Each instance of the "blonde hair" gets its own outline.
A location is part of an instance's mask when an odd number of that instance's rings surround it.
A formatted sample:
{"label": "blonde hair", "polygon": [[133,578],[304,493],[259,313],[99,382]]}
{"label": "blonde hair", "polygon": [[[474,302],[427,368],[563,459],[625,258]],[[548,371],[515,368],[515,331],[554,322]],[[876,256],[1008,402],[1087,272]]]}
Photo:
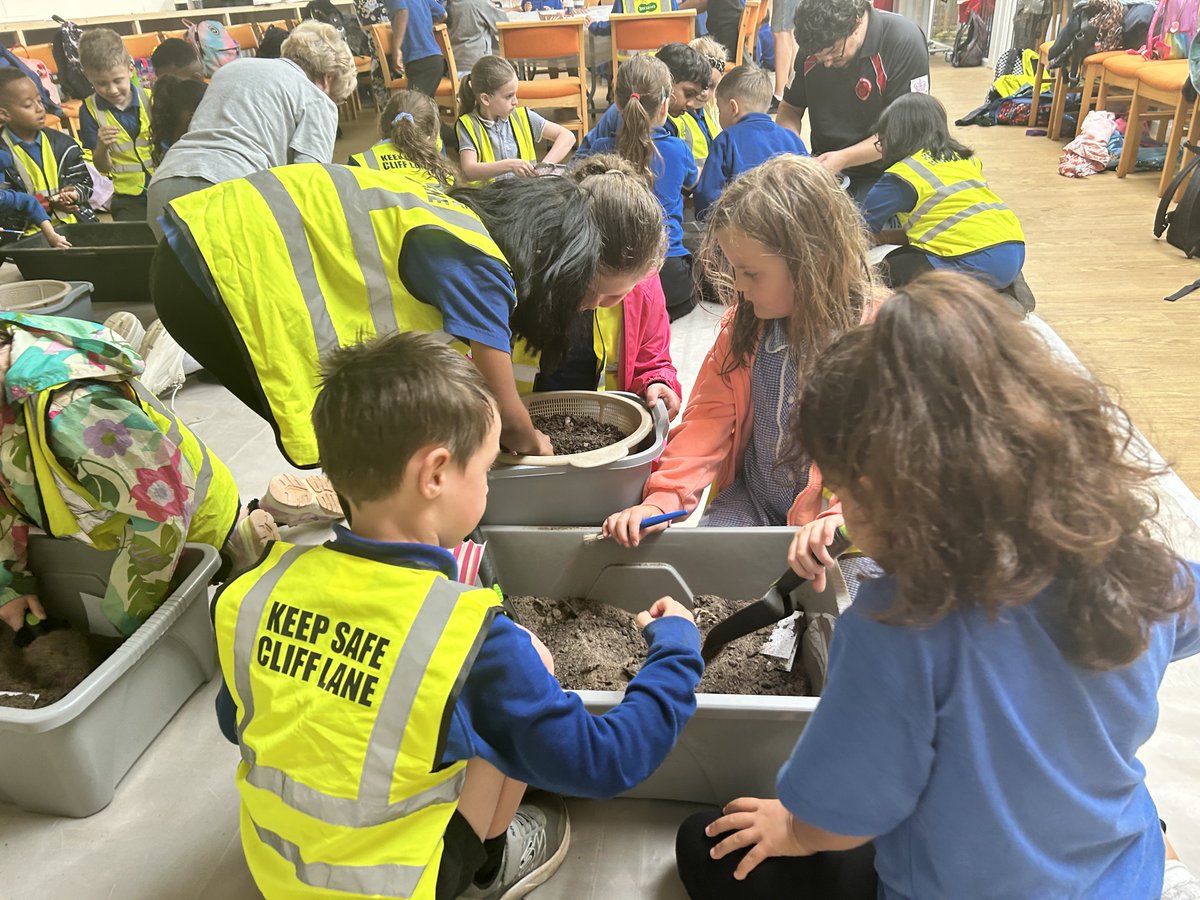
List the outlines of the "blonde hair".
{"label": "blonde hair", "polygon": [[630,58],[618,68],[615,84],[616,103],[622,114],[617,136],[617,152],[631,162],[652,185],[654,177],[651,165],[659,153],[652,140],[652,129],[663,104],[670,95],[673,82],[670,70],[665,63],[653,56],[639,55]]}
{"label": "blonde hair", "polygon": [[330,79],[329,96],[336,102],[341,102],[350,96],[357,87],[357,73],[353,55],[342,34],[332,25],[310,20],[302,23],[293,30],[281,46],[281,56],[296,63],[310,79],[315,81],[327,75]]}
{"label": "blonde hair", "polygon": [[746,63],[732,69],[724,76],[714,92],[717,99],[723,101],[735,98],[745,112],[765,112],[769,109],[773,92],[773,84],[766,71],[751,63]]}
{"label": "blonde hair", "polygon": [[666,249],[666,236],[661,205],[650,189],[644,177],[632,163],[615,154],[603,153],[576,160],[567,174],[584,189],[594,219],[600,227],[602,238],[599,263],[601,271],[617,274],[635,273],[641,275],[661,267]]}
{"label": "blonde hair", "polygon": [[716,60],[723,64],[727,64],[729,60],[726,48],[710,36],[706,36],[696,38],[689,42],[689,46],[698,52],[709,61],[712,68],[722,69],[722,66],[712,65]]}
{"label": "blonde hair", "polygon": [[438,150],[440,121],[437,106],[431,98],[419,92],[411,90],[399,90],[392,96],[380,115],[379,125],[381,136],[389,140],[394,147],[408,162],[428,172],[444,185],[449,186],[453,181],[453,171]]}
{"label": "blonde hair", "polygon": [[100,28],[84,32],[80,40],[79,48],[80,66],[85,72],[106,72],[115,68],[125,69],[132,65],[132,60],[119,34],[108,28]]}
{"label": "blonde hair", "polygon": [[729,233],[755,241],[787,262],[794,293],[793,310],[788,323],[789,343],[803,375],[807,363],[841,334],[856,326],[877,290],[877,281],[867,256],[869,244],[866,229],[857,207],[822,164],[811,158],[783,154],[739,176],[725,190],[709,214],[706,234],[698,257],[703,270],[724,303],[735,306],[730,358],[722,362],[725,372],[750,364],[762,328],[750,305],[736,294],[732,268],[717,239]]}

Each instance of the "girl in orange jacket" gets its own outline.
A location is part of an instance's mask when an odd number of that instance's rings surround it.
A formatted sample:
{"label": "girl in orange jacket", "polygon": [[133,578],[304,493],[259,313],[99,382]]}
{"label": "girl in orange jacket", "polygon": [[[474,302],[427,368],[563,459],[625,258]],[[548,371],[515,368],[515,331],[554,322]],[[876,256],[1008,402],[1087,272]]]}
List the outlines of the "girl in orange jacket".
{"label": "girl in orange jacket", "polygon": [[705,487],[712,482],[716,491],[702,524],[718,526],[804,525],[825,514],[820,473],[814,466],[788,467],[798,452],[787,437],[795,399],[811,359],[840,334],[854,327],[867,315],[877,287],[867,256],[867,239],[855,205],[820,164],[808,158],[780,156],[748,172],[731,184],[712,210],[699,262],[729,308],[714,344],[703,363],[688,404],[644,490],[643,503],[611,515],[603,528],[625,546],[638,545],[641,536],[666,526],[639,531],[640,520],[660,512],[695,508]]}

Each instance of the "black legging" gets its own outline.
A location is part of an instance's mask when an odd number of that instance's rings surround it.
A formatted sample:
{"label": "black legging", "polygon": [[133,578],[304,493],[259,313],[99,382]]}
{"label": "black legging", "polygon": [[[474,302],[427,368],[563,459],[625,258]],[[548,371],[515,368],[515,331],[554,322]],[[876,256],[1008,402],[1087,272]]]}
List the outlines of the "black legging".
{"label": "black legging", "polygon": [[159,317],[172,337],[195,359],[248,407],[273,426],[274,422],[269,405],[254,375],[247,348],[230,315],[223,305],[215,304],[193,280],[164,238],[155,254],[151,271],[151,296]]}
{"label": "black legging", "polygon": [[410,89],[420,92],[432,98],[435,94],[445,72],[446,64],[444,55],[439,55],[424,57],[410,62],[405,59],[405,72]]}
{"label": "black legging", "polygon": [[898,289],[923,274],[934,271],[934,268],[925,252],[913,246],[904,246],[892,251],[879,263],[878,268],[884,283],[892,289]]}
{"label": "black legging", "polygon": [[850,851],[818,853],[808,857],[774,857],[761,862],[744,881],[736,881],[732,874],[748,850],[738,851],[719,860],[713,860],[708,851],[721,840],[709,838],[703,830],[723,814],[718,808],[693,814],[681,824],[677,834],[676,859],[679,876],[691,900],[876,900],[878,883],[874,868],[874,849],[871,843]]}

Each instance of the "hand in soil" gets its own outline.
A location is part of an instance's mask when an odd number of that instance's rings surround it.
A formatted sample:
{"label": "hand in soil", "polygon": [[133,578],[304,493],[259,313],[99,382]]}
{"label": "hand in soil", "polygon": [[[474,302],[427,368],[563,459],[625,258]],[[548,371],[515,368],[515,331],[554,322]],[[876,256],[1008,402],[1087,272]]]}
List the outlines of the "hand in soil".
{"label": "hand in soil", "polygon": [[598,449],[609,446],[627,437],[617,426],[607,423],[602,423],[593,417],[578,415],[549,414],[531,416],[534,426],[548,436],[553,446],[555,455],[570,455]]}
{"label": "hand in soil", "polygon": [[649,610],[638,613],[635,619],[637,625],[644,630],[654,620],[665,617],[673,616],[683,618],[694,623],[695,619],[691,612],[687,607],[670,597],[663,597],[656,601]]}

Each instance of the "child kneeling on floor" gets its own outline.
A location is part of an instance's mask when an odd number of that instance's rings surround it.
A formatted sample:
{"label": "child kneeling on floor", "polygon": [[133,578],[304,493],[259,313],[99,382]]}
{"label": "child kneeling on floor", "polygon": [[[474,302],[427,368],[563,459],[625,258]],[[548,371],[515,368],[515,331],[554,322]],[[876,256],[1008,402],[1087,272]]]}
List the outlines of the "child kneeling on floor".
{"label": "child kneeling on floor", "polygon": [[[747,898],[1036,897],[1159,898],[1164,884],[1164,839],[1137,752],[1156,729],[1158,689],[1169,662],[1200,652],[1195,564],[1186,564],[1160,538],[1152,479],[1158,474],[1139,453],[1129,420],[1094,380],[1064,361],[994,293],[968,277],[946,273],[925,276],[883,302],[873,323],[846,334],[820,355],[803,389],[793,435],[839,493],[849,534],[888,574],[866,582],[836,625],[822,700],[777,779],[779,800],[743,798],[684,822],[677,841],[678,869],[691,898]],[[816,576],[830,559],[802,541],[789,560],[798,574]]]}
{"label": "child kneeling on floor", "polygon": [[350,156],[348,162],[352,165],[415,177],[422,182],[450,187],[454,182],[453,170],[441,152],[439,129],[440,123],[437,105],[427,95],[411,90],[400,90],[393,94],[380,115],[379,128],[382,139],[364,151]]}
{"label": "child kneeling on floor", "polygon": [[465,890],[484,898],[519,897],[551,875],[565,856],[570,830],[563,800],[545,793],[524,799],[526,785],[578,796],[612,797],[648,777],[667,755],[695,708],[694,690],[702,671],[698,633],[686,608],[665,597],[637,617],[650,645],[647,660],[615,710],[595,718],[555,680],[546,648],[503,613],[497,593],[460,584],[450,551],[477,525],[487,504],[487,473],[499,451],[500,418],[494,400],[474,365],[429,334],[397,333],[333,352],[324,362],[324,384],[312,414],[321,461],[336,490],[348,501],[353,530],[335,526],[335,540],[314,548],[274,544],[258,566],[226,587],[215,600],[214,621],[223,674],[237,711],[218,700],[223,732],[240,743],[241,834],[249,868],[264,895],[459,897]]}

